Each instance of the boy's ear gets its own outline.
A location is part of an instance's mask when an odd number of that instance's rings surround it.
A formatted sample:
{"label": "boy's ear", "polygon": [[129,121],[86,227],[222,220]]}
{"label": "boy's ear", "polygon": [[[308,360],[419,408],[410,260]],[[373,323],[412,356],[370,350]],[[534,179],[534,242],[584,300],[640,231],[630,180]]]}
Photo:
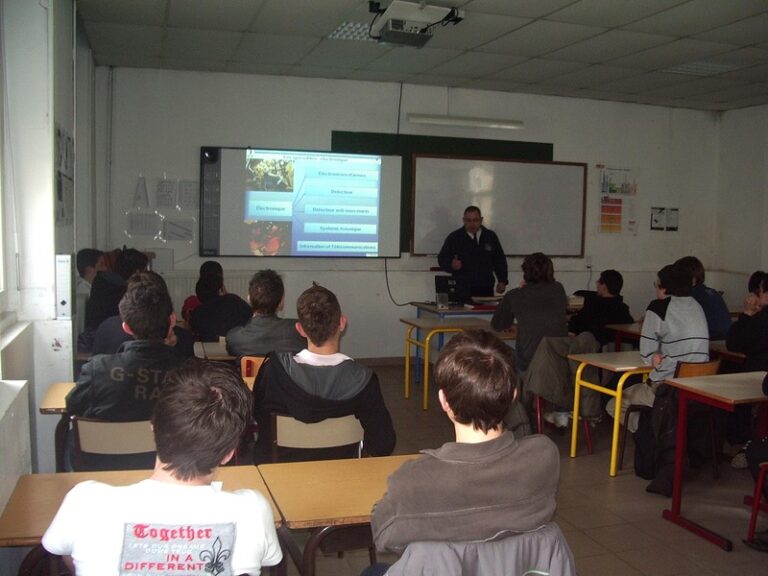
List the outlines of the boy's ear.
{"label": "boy's ear", "polygon": [[347,324],[347,318],[343,313],[340,317],[340,324],[339,322],[340,329],[340,333],[342,333],[345,331]]}
{"label": "boy's ear", "polygon": [[127,323],[123,322],[122,323],[122,328],[125,333],[131,336],[135,336],[133,330],[129,327]]}
{"label": "boy's ear", "polygon": [[302,326],[300,322],[297,321],[295,324],[295,327],[297,331],[300,335],[306,339],[308,339],[308,337]]}
{"label": "boy's ear", "polygon": [[235,449],[234,449],[229,452],[229,453],[225,455],[220,464],[220,465],[224,465],[232,459],[234,455],[235,451]]}

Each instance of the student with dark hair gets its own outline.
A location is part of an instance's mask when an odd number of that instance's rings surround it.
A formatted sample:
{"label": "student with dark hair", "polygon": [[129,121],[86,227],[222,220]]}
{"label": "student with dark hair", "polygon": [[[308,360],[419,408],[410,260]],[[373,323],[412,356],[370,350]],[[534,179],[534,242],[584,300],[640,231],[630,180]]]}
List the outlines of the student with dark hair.
{"label": "student with dark hair", "polygon": [[87,248],[78,251],[76,257],[76,265],[79,276],[91,286],[98,272],[106,270],[103,251],[97,249]]}
{"label": "student with dark hair", "polygon": [[601,272],[596,284],[596,292],[586,294],[583,308],[571,317],[569,321],[569,331],[578,334],[585,332],[591,332],[602,346],[611,342],[613,336],[611,331],[604,327],[608,324],[622,324],[634,322],[628,307],[624,302],[620,293],[623,286],[623,276],[616,270],[609,269]]}
{"label": "student with dark hair", "polygon": [[200,341],[217,341],[220,337],[224,337],[232,328],[244,325],[251,316],[251,308],[244,300],[235,294],[227,293],[221,276],[209,275],[200,278],[196,285],[196,293],[201,303],[198,307],[193,310],[190,317],[190,327]]}
{"label": "student with dark hair", "polygon": [[155,406],[152,422],[157,452],[153,473],[149,479],[127,486],[113,486],[93,481],[82,482],[69,492],[43,538],[43,545],[50,553],[64,556],[73,573],[108,575],[143,572],[142,566],[153,566],[151,573],[207,573],[206,563],[216,567],[213,573],[258,575],[262,566],[278,565],[282,555],[275,531],[271,506],[261,494],[253,490],[224,491],[212,483],[217,468],[231,459],[250,417],[250,396],[239,375],[228,366],[218,363],[194,362],[169,374]]}
{"label": "student with dark hair", "polygon": [[[373,371],[339,352],[341,335],[348,324],[334,293],[323,287],[315,285],[302,293],[297,302],[298,321],[295,326],[300,335],[307,339],[307,347],[296,354],[289,352],[270,352],[257,376],[253,389],[256,420],[259,424],[259,433],[254,452],[254,463],[268,461],[271,445],[270,412],[284,413],[304,422],[316,422],[326,419],[354,414],[364,430],[364,450],[372,456],[383,456],[391,454],[395,445],[395,431],[381,392],[377,376]],[[325,450],[295,451],[285,454],[284,459],[298,460],[349,457],[355,450]]]}
{"label": "student with dark hair", "polygon": [[[636,384],[624,390],[621,406],[621,420],[630,405],[636,404],[659,408],[663,405],[656,396],[666,398],[669,393],[668,387],[662,385],[665,379],[673,378],[678,362],[705,362],[709,360],[709,333],[703,309],[691,295],[692,283],[689,271],[676,264],[662,267],[655,283],[657,298],[650,302],[644,318],[639,346],[643,362],[653,367],[646,382]],[[658,423],[653,440],[656,444],[657,464],[654,474],[643,473],[643,477],[653,480],[645,490],[667,496],[671,495],[674,458],[674,426],[676,415],[676,400],[672,399],[673,408],[666,407],[663,414],[656,415]],[[629,433],[638,431],[639,417],[635,412],[628,422]],[[605,408],[612,418],[615,408],[615,398],[611,398]]]}
{"label": "student with dark hair", "polygon": [[136,281],[132,281],[120,302],[119,307],[123,330],[135,339],[122,344],[117,353],[93,356],[83,367],[75,387],[66,398],[67,413],[74,415],[114,421],[149,420],[165,374],[180,365],[185,360],[164,342],[171,336],[176,321],[170,297],[165,286],[152,277],[140,276]]}
{"label": "student with dark hair", "polygon": [[[118,352],[123,342],[133,341],[134,337],[123,329],[123,322],[120,316],[116,315],[109,318],[102,322],[96,331],[91,354],[113,354]],[[164,339],[165,343],[173,348],[178,355],[187,358],[194,357],[194,342],[191,332],[174,324],[171,337]],[[135,273],[128,281],[128,286],[135,282],[156,282],[168,293],[167,285],[163,277],[152,271],[143,271]]]}
{"label": "student with dark hair", "polygon": [[[210,276],[220,276],[223,280],[223,269],[220,263],[213,260],[209,260],[202,263],[199,270],[199,279]],[[185,322],[190,323],[191,312],[199,306],[202,303],[196,294],[192,294],[184,300],[182,308],[182,317]]]}
{"label": "student with dark hair", "polygon": [[759,291],[763,282],[763,278],[767,274],[763,271],[758,270],[758,271],[753,272],[748,280],[748,292],[756,296],[759,296]]}
{"label": "student with dark hair", "polygon": [[527,256],[522,263],[523,281],[520,286],[506,293],[491,321],[493,329],[499,331],[510,329],[517,318],[516,367],[520,374],[526,370],[543,336],[567,336],[567,318],[566,314],[567,298],[563,286],[555,280],[552,261],[542,253],[538,252]]}
{"label": "student with dark hair", "polygon": [[435,367],[434,377],[441,407],[454,427],[456,440],[434,450],[423,450],[419,458],[407,462],[388,478],[386,493],[373,509],[371,527],[377,549],[400,553],[412,542],[460,542],[498,540],[507,535],[534,530],[551,520],[555,512],[560,462],[558,449],[549,438],[540,434],[517,439],[512,432],[504,430],[503,421],[515,397],[515,372],[511,349],[490,332],[466,331],[454,336],[444,348]]}
{"label": "student with dark hair", "polygon": [[226,335],[226,344],[228,352],[235,356],[251,355],[264,356],[271,351],[296,353],[306,347],[306,339],[296,331],[296,319],[280,318],[276,314],[284,308],[284,287],[282,279],[274,270],[266,269],[255,273],[250,281],[248,299],[253,311],[252,316],[244,326],[232,328]]}
{"label": "student with dark hair", "polygon": [[117,255],[114,271],[107,270],[98,272],[92,284],[91,294],[86,306],[85,315],[85,331],[95,331],[102,322],[112,316],[118,314],[118,305],[126,290],[126,282],[134,273],[147,269],[148,259],[143,253],[131,248],[124,248]]}
{"label": "student with dark hair", "polygon": [[438,256],[438,262],[442,270],[465,282],[473,296],[492,296],[494,292],[494,274],[496,279],[495,288],[496,293],[504,293],[508,283],[508,271],[506,257],[497,235],[491,230],[482,225],[483,219],[480,209],[476,206],[468,206],[463,213],[463,226],[449,234],[446,238]]}
{"label": "student with dark hair", "polygon": [[692,277],[692,287],[691,294],[702,307],[706,317],[709,331],[710,339],[717,340],[725,338],[731,325],[731,318],[727,307],[721,295],[715,290],[705,285],[705,270],[700,260],[694,256],[686,256],[674,262]]}

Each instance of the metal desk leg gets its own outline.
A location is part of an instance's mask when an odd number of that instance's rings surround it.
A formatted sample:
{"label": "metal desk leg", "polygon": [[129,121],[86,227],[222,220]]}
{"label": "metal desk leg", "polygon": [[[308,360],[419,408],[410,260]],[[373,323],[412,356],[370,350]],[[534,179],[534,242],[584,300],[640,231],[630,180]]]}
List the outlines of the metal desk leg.
{"label": "metal desk leg", "polygon": [[[414,326],[409,326],[406,331],[405,342],[405,373],[404,396],[407,400],[410,395],[410,382],[411,364],[410,366],[411,356],[410,352],[412,339],[411,337]],[[418,356],[416,360],[418,363]],[[417,351],[418,353],[418,346]]]}
{"label": "metal desk leg", "polygon": [[574,401],[573,411],[574,417],[572,420],[572,427],[571,444],[570,457],[575,459],[577,450],[578,436],[578,418],[575,416],[579,414],[580,404],[580,399],[582,376],[583,371],[587,365],[586,363],[582,362],[578,367],[575,378]]}
{"label": "metal desk leg", "polygon": [[678,389],[678,417],[676,433],[675,462],[675,467],[673,479],[673,486],[672,501],[670,509],[665,509],[662,513],[662,517],[678,525],[727,551],[732,551],[733,545],[730,540],[694,522],[683,517],[680,513],[681,509],[682,491],[687,438],[687,425],[688,403],[691,397],[684,389]]}
{"label": "metal desk leg", "polygon": [[55,460],[56,472],[65,472],[65,451],[66,437],[69,426],[70,418],[68,414],[64,412],[61,417],[55,428],[54,436],[55,448]]}

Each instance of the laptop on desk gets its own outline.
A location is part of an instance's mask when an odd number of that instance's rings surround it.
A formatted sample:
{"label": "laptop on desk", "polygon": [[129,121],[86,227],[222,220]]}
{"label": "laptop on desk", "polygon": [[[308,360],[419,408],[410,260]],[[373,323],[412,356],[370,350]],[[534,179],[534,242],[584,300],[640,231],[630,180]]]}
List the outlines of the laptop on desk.
{"label": "laptop on desk", "polygon": [[437,297],[436,299],[438,303],[445,303],[449,306],[462,306],[467,303],[471,303],[472,301],[468,284],[464,280],[456,278],[452,276],[438,275],[435,278],[435,290]]}

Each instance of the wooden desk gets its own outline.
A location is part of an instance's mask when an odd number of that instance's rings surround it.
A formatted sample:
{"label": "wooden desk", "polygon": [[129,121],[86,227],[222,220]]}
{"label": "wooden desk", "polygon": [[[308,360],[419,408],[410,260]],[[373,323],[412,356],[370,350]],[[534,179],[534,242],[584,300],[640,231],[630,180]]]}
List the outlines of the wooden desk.
{"label": "wooden desk", "polygon": [[710,356],[732,362],[738,364],[743,364],[745,360],[746,356],[744,353],[736,352],[728,350],[726,344],[725,340],[710,340]]}
{"label": "wooden desk", "polygon": [[[502,339],[516,339],[516,330],[505,332],[494,332],[489,321],[481,318],[453,317],[444,319],[436,318],[401,318],[400,321],[408,326],[405,335],[405,372],[404,397],[408,399],[410,395],[411,359],[411,345],[415,346],[417,351],[416,361],[419,362],[418,349],[424,349],[424,357],[422,381],[423,393],[423,409],[428,410],[429,371],[432,336],[459,332],[470,329],[484,330],[493,332]],[[426,335],[423,340],[419,337],[422,332]],[[417,330],[415,338],[413,334],[414,330]]]}
{"label": "wooden desk", "polygon": [[733,546],[730,540],[682,516],[681,512],[682,490],[687,437],[687,424],[688,402],[695,401],[731,412],[740,404],[768,403],[768,397],[762,393],[762,383],[767,372],[747,372],[743,373],[671,379],[665,382],[678,389],[678,416],[676,434],[675,467],[671,508],[663,510],[662,517],[688,530],[727,551],[731,551]]}
{"label": "wooden desk", "polygon": [[[579,410],[581,388],[585,387],[610,396],[614,397],[616,401],[614,416],[609,473],[612,477],[616,475],[618,445],[620,421],[620,411],[624,385],[628,377],[632,375],[650,373],[652,367],[643,363],[639,353],[634,351],[616,352],[581,354],[575,354],[567,355],[569,359],[580,363],[576,373],[575,382],[573,414],[578,416]],[[583,370],[589,365],[622,374],[619,380],[616,390],[604,387],[599,384],[586,381],[582,377]],[[570,458],[576,457],[578,437],[579,419],[574,416],[572,426]]]}
{"label": "wooden desk", "polygon": [[406,461],[417,457],[417,455],[304,462],[268,464],[261,464],[258,468],[282,516],[286,529],[315,529],[305,545],[303,554],[299,552],[288,532],[281,527],[281,535],[301,574],[305,576],[312,576],[314,572],[314,560],[316,551],[331,526],[365,526],[369,523],[373,506],[386,492],[386,479]]}
{"label": "wooden desk", "polygon": [[[86,472],[23,475],[18,481],[5,509],[0,517],[0,546],[33,546],[40,543],[42,537],[69,490],[78,483],[87,480],[95,480],[117,486],[132,484],[147,478],[151,475],[151,471],[145,470]],[[281,521],[281,516],[264,483],[257,469],[252,466],[233,466],[219,468],[215,479],[223,482],[223,488],[230,491],[245,488],[257,490],[265,496],[272,506],[273,518],[277,526]]]}
{"label": "wooden desk", "polygon": [[69,425],[69,416],[66,411],[66,404],[65,399],[67,395],[75,386],[75,382],[58,382],[51,385],[46,392],[39,406],[39,412],[42,414],[51,414],[60,415],[60,419],[55,428],[54,436],[55,454],[55,464],[57,472],[64,472],[64,448],[66,441],[66,436]]}
{"label": "wooden desk", "polygon": [[194,352],[196,357],[202,359],[214,361],[222,361],[229,362],[237,360],[237,357],[230,355],[227,351],[225,341],[221,340],[214,342],[194,342]]}

